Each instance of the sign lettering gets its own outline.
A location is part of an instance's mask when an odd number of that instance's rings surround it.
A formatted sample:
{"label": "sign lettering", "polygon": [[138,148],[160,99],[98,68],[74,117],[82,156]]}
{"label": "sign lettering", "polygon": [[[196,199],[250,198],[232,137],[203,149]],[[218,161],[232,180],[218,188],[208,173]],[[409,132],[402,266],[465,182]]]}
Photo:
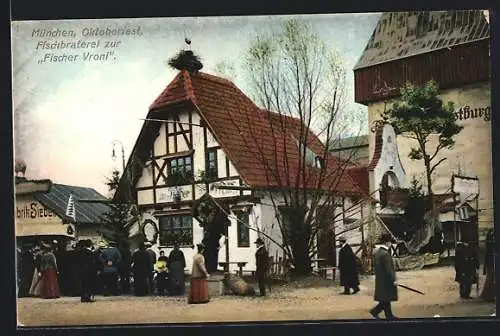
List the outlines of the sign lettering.
{"label": "sign lettering", "polygon": [[29,205],[30,206],[26,205],[23,207],[16,206],[16,215],[17,219],[31,219],[51,217],[55,217],[54,213],[47,209],[38,205],[37,203],[33,202]]}
{"label": "sign lettering", "polygon": [[465,106],[461,108],[456,112],[455,113],[455,120],[464,120],[480,118],[487,122],[491,120],[491,107],[489,106],[482,108],[472,108],[469,106]]}

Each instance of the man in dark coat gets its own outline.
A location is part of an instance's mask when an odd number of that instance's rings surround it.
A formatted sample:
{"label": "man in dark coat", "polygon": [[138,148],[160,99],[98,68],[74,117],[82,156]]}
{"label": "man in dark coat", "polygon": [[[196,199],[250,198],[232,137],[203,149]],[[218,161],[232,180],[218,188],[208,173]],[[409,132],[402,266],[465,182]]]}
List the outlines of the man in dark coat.
{"label": "man in dark coat", "polygon": [[151,263],[152,260],[149,254],[146,250],[144,243],[141,243],[138,250],[133,254],[132,259],[132,269],[134,281],[134,294],[137,296],[144,296],[148,294],[148,280],[150,276],[153,265]]}
{"label": "man in dark coat", "polygon": [[81,269],[80,273],[81,289],[81,302],[93,302],[94,277],[95,276],[96,268],[94,261],[94,257],[91,250],[92,242],[89,240],[84,240],[81,247],[78,252],[79,254],[79,266]]}
{"label": "man in dark coat", "polygon": [[357,260],[355,255],[350,245],[346,241],[346,237],[340,237],[338,240],[341,245],[339,253],[339,263],[340,279],[340,283],[344,288],[343,294],[349,295],[352,287],[354,295],[360,291],[359,286],[359,280],[358,273]]}
{"label": "man in dark coat", "polygon": [[118,273],[119,265],[121,261],[121,255],[117,247],[115,242],[110,242],[110,247],[104,249],[101,254],[101,260],[103,269],[102,271],[104,288],[104,292],[103,294],[107,296],[112,295],[119,295],[118,284]]}
{"label": "man in dark coat", "polygon": [[149,242],[145,242],[146,251],[149,255],[151,260],[151,267],[150,274],[148,278],[148,289],[150,294],[154,294],[154,264],[156,263],[157,259],[156,253],[151,249],[152,244]]}
{"label": "man in dark coat", "polygon": [[458,242],[457,245],[455,255],[455,267],[456,275],[455,279],[459,284],[459,289],[460,297],[464,299],[470,299],[470,296],[472,284],[476,283],[477,281],[476,273],[479,268],[479,262],[478,257],[475,250],[469,243],[465,242]]}
{"label": "man in dark coat", "polygon": [[382,234],[381,241],[382,245],[378,248],[374,255],[375,285],[374,299],[379,303],[374,308],[370,310],[370,313],[374,318],[379,319],[379,315],[383,310],[387,320],[398,319],[392,314],[391,302],[398,301],[398,293],[397,288],[396,275],[391,254],[390,254],[389,249],[392,244],[392,237],[388,234]]}
{"label": "man in dark coat", "polygon": [[184,294],[185,288],[185,281],[184,270],[186,266],[185,258],[183,252],[179,248],[179,243],[176,241],[174,244],[174,249],[170,253],[168,259],[167,265],[169,273],[169,291],[170,295],[180,295]]}
{"label": "man in dark coat", "polygon": [[265,287],[266,283],[266,275],[268,268],[269,257],[266,249],[265,249],[263,240],[261,238],[257,238],[255,242],[257,246],[257,250],[255,254],[256,262],[256,274],[259,286],[260,293],[261,297],[266,295],[266,291]]}

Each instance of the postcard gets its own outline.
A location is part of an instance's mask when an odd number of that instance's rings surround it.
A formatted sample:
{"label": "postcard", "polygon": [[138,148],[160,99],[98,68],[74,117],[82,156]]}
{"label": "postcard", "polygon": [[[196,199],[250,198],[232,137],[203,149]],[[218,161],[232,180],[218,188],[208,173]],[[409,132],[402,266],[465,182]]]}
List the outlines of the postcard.
{"label": "postcard", "polygon": [[495,316],[491,116],[490,24],[487,10],[437,11],[261,16],[12,21],[12,55],[17,267],[17,319],[20,327],[175,323],[399,319]]}

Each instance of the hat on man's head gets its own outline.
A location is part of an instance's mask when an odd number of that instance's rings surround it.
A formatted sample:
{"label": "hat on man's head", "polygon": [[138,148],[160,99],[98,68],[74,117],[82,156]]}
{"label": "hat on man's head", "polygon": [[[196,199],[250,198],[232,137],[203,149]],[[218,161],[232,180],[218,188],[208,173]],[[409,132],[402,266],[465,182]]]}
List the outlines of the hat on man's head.
{"label": "hat on man's head", "polygon": [[260,245],[264,245],[264,241],[259,237],[259,239],[258,237],[254,243]]}
{"label": "hat on man's head", "polygon": [[151,247],[152,245],[152,243],[147,241],[143,243],[145,244],[144,245],[147,247]]}
{"label": "hat on man's head", "polygon": [[205,245],[203,243],[200,243],[196,244],[196,246],[198,250],[203,249],[205,249]]}
{"label": "hat on man's head", "polygon": [[344,236],[340,236],[338,239],[339,242],[346,242],[346,238]]}

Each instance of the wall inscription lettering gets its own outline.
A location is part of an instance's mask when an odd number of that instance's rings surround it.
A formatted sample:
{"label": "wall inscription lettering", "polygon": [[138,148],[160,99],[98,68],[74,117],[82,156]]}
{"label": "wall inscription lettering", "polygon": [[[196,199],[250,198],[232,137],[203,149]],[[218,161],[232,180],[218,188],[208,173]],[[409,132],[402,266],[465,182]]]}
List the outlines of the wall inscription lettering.
{"label": "wall inscription lettering", "polygon": [[465,106],[461,108],[456,112],[455,113],[455,120],[459,120],[478,119],[476,118],[482,119],[487,122],[491,120],[491,108],[490,106],[479,108],[473,108],[469,106]]}

